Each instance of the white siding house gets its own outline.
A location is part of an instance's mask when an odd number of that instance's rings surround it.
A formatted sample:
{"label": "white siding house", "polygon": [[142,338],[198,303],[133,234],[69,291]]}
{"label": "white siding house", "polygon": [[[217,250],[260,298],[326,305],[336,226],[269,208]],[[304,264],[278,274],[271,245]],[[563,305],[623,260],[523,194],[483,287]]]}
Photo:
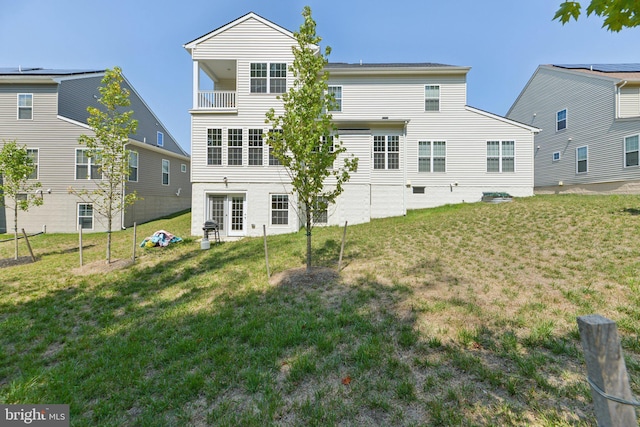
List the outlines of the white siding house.
{"label": "white siding house", "polygon": [[[374,218],[403,215],[409,210],[453,203],[480,201],[483,192],[507,192],[515,196],[533,195],[533,139],[537,128],[466,106],[466,76],[470,68],[429,63],[377,64],[330,63],[327,67],[330,75],[329,88],[340,102],[340,108],[332,113],[338,136],[349,154],[359,158],[358,170],[344,187],[345,191],[327,211],[326,224],[362,223]],[[193,60],[192,153],[192,234],[201,236],[203,222],[211,218],[220,223],[223,238],[261,235],[264,224],[269,234],[295,232],[301,227],[296,208],[296,195],[292,194],[287,172],[272,161],[262,135],[266,134],[265,113],[271,107],[282,113],[282,103],[276,96],[291,87],[293,80],[287,69],[293,61],[292,47],[297,44],[291,32],[252,12],[184,45]]]}
{"label": "white siding house", "polygon": [[639,157],[640,119],[640,64],[576,64],[572,65],[543,65],[539,66],[508,112],[507,117],[542,129],[535,137],[535,191],[541,193],[560,193],[567,192],[640,193],[640,161]]}
{"label": "white siding house", "polygon": [[[70,193],[68,188],[94,190],[100,174],[97,165],[83,153],[86,147],[79,144],[78,139],[83,134],[94,135],[87,123],[87,106],[96,106],[104,70],[60,70],[21,67],[17,68],[0,68],[0,147],[7,141],[16,140],[18,145],[27,147],[37,164],[37,172],[33,178],[41,183],[42,191],[27,197],[43,197],[44,204],[19,213],[19,227],[31,233],[45,229],[49,232],[76,232],[79,226],[86,231],[104,231],[107,225],[91,204]],[[142,198],[114,220],[113,228],[125,227],[188,209],[191,201],[189,172],[190,159],[126,79],[123,86],[129,90],[134,119],[138,120],[138,132],[130,137],[127,148],[133,152],[130,165],[132,173],[125,185],[125,192],[136,192]],[[7,209],[0,202],[0,233],[12,228],[13,211]],[[163,165],[168,168],[163,174]]]}

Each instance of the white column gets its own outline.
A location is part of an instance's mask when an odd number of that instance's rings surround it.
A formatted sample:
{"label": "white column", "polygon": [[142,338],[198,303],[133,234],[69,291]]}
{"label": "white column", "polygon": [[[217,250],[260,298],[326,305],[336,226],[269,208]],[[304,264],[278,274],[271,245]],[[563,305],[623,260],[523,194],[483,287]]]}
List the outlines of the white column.
{"label": "white column", "polygon": [[199,64],[197,60],[193,60],[193,104],[192,108],[197,110],[198,106],[198,102],[199,82],[199,78],[200,74],[199,69]]}

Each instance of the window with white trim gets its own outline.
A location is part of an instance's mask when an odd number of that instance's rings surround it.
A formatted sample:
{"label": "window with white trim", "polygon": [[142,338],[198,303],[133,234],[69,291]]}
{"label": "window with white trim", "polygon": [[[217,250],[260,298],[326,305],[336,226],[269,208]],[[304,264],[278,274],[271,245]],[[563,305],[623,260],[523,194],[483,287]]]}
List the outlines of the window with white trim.
{"label": "window with white trim", "polygon": [[139,156],[138,152],[133,151],[129,151],[129,172],[128,181],[133,182],[137,182],[138,180],[138,170]]}
{"label": "window with white trim", "polygon": [[496,172],[500,173],[505,172],[515,172],[515,141],[487,141],[487,172]]}
{"label": "window with white trim", "polygon": [[342,110],[342,86],[328,86],[328,94],[333,96],[333,105],[330,106],[333,108],[328,108],[328,111],[341,112]]}
{"label": "window with white trim", "polygon": [[76,149],[75,175],[75,179],[102,179],[100,159],[99,153],[94,153],[90,156],[90,150],[86,149]]}
{"label": "window with white trim", "polygon": [[38,174],[39,170],[39,149],[27,149],[27,155],[31,161],[33,168],[34,168],[32,172],[28,177],[28,179],[30,179],[37,180],[39,176]]}
{"label": "window with white trim", "polygon": [[181,164],[181,172],[183,173],[187,173],[187,165],[185,164]]}
{"label": "window with white trim", "polygon": [[162,159],[162,185],[169,185],[170,181],[170,161],[165,159]]}
{"label": "window with white trim", "polygon": [[633,135],[635,136],[624,137],[625,146],[625,167],[635,166],[639,166],[639,135]]}
{"label": "window with white trim", "polygon": [[207,129],[207,165],[222,165],[222,129]]}
{"label": "window with white trim", "polygon": [[33,94],[27,93],[18,93],[17,96],[17,116],[18,120],[33,120]]}
{"label": "window with white trim", "polygon": [[93,204],[89,203],[78,203],[78,209],[77,213],[78,217],[78,227],[84,229],[92,230],[94,221],[93,214]]}
{"label": "window with white trim", "polygon": [[446,141],[418,141],[418,172],[446,172]]}
{"label": "window with white trim", "polygon": [[425,111],[439,111],[440,101],[440,85],[425,85]]}
{"label": "window with white trim", "polygon": [[399,169],[399,135],[374,135],[373,145],[374,165],[374,169]]}
{"label": "window with white trim", "polygon": [[588,173],[588,146],[584,146],[582,147],[576,147],[576,173],[580,174],[581,173]]}
{"label": "window with white trim", "polygon": [[289,206],[288,195],[284,194],[271,194],[271,225],[288,225],[288,216]]}
{"label": "window with white trim", "polygon": [[556,114],[556,130],[559,131],[567,128],[567,109],[559,110]]}
{"label": "window with white trim", "polygon": [[[281,165],[281,163],[279,159],[273,155],[273,147],[269,146],[269,165],[272,166],[277,166]],[[284,130],[280,129],[272,129],[268,132],[282,134]]]}
{"label": "window with white trim", "polygon": [[263,129],[249,129],[248,140],[248,164],[252,166],[263,165]]}
{"label": "window with white trim", "polygon": [[165,146],[164,145],[164,137],[163,133],[158,131],[157,134],[157,145],[161,147]]}
{"label": "window with white trim", "polygon": [[560,151],[555,151],[557,152],[553,152],[552,157],[552,161],[554,161],[555,162],[560,160],[561,156],[561,155]]}
{"label": "window with white trim", "polygon": [[316,208],[313,220],[314,224],[328,224],[328,202],[325,197],[319,196],[316,201]]}
{"label": "window with white trim", "polygon": [[228,139],[227,164],[230,166],[238,165],[242,165],[242,154],[243,148],[242,133],[242,129],[228,129]]}
{"label": "window with white trim", "polygon": [[286,63],[250,63],[250,93],[282,93],[286,92],[286,79],[287,67]]}

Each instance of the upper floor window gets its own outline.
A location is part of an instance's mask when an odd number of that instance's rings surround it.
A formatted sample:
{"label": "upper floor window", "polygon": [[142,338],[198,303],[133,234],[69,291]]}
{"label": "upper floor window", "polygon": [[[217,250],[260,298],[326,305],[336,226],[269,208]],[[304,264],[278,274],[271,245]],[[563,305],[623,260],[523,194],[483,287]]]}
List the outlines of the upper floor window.
{"label": "upper floor window", "polygon": [[287,67],[286,63],[250,63],[250,93],[282,93],[286,92],[286,79]]}
{"label": "upper floor window", "polygon": [[165,159],[162,159],[162,185],[169,185],[170,180],[170,161]]}
{"label": "upper floor window", "polygon": [[164,145],[164,137],[163,133],[158,131],[157,134],[157,145],[161,147],[165,146]]}
{"label": "upper floor window", "polygon": [[18,108],[17,116],[19,120],[33,120],[33,94],[18,93],[18,104],[17,108]]}
{"label": "upper floor window", "polygon": [[487,172],[515,172],[515,141],[487,141]]}
{"label": "upper floor window", "polygon": [[374,159],[374,169],[399,169],[399,136],[395,135],[381,136],[383,135],[375,135],[373,143]]}
{"label": "upper floor window", "polygon": [[576,148],[576,173],[588,173],[588,147],[586,146]]}
{"label": "upper floor window", "polygon": [[248,165],[263,165],[263,133],[262,129],[249,129],[248,152]]}
{"label": "upper floor window", "polygon": [[418,172],[446,172],[446,141],[418,141]]}
{"label": "upper floor window", "polygon": [[568,110],[564,109],[562,110],[557,112],[556,117],[556,130],[559,131],[567,128],[567,111]]}
{"label": "upper floor window", "polygon": [[440,101],[440,85],[425,85],[425,111],[439,111]]}
{"label": "upper floor window", "polygon": [[328,86],[328,94],[333,96],[333,105],[327,111],[331,111],[342,112],[342,86]]}
{"label": "upper floor window", "polygon": [[138,163],[139,157],[138,152],[133,151],[129,151],[129,173],[128,180],[131,182],[137,182],[138,180]]}
{"label": "upper floor window", "polygon": [[39,150],[37,149],[27,149],[27,154],[28,156],[31,160],[33,168],[34,168],[32,172],[28,177],[28,179],[32,179],[36,180],[38,179],[39,159]]}
{"label": "upper floor window", "polygon": [[85,149],[76,149],[75,179],[101,179],[102,177],[100,158],[99,154],[95,153],[91,156],[89,156],[91,150]]}
{"label": "upper floor window", "polygon": [[555,151],[557,152],[553,152],[552,156],[552,160],[555,162],[560,160],[561,156],[561,155],[560,151]]}
{"label": "upper floor window", "polygon": [[207,129],[207,165],[222,165],[222,129]]}
{"label": "upper floor window", "polygon": [[242,133],[242,129],[228,129],[228,165],[242,165],[242,154],[243,148]]}
{"label": "upper floor window", "polygon": [[187,171],[187,165],[185,164],[181,164],[181,171],[182,173],[186,173]]}
{"label": "upper floor window", "polygon": [[639,138],[638,134],[633,136],[627,137],[625,139],[625,167],[634,166],[639,166]]}

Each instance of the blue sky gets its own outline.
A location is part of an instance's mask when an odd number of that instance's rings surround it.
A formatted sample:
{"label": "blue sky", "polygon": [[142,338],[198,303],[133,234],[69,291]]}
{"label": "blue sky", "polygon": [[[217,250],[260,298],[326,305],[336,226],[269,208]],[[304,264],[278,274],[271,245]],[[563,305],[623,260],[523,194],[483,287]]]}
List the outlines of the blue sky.
{"label": "blue sky", "polygon": [[180,144],[190,153],[191,60],[182,45],[251,11],[292,31],[297,30],[302,22],[301,12],[304,4],[311,7],[323,45],[332,47],[331,62],[432,62],[472,67],[467,80],[468,105],[501,115],[505,114],[539,64],[560,63],[639,63],[640,27],[613,34],[601,28],[602,18],[587,16],[563,26],[552,18],[562,0],[460,0],[452,1],[412,0],[381,1],[371,0],[186,0],[178,1],[156,0],[0,0],[0,67],[22,66],[27,67],[101,69],[120,66],[127,78]]}

